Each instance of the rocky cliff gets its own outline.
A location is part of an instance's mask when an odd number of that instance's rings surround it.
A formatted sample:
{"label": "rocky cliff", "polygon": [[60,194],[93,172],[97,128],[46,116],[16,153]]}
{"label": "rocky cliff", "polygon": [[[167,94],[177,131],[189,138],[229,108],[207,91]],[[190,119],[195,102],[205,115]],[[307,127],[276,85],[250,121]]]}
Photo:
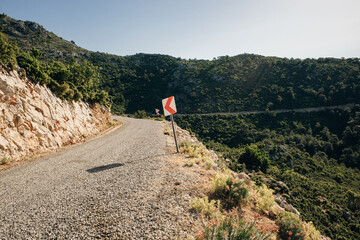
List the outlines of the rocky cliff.
{"label": "rocky cliff", "polygon": [[74,143],[81,141],[85,137],[99,132],[106,127],[111,118],[111,114],[104,108],[96,104],[93,106],[83,102],[73,102],[63,101],[55,96],[47,87],[31,83],[26,77],[22,77],[16,70],[9,72],[2,69],[0,72],[0,159],[2,163],[10,161],[18,161],[24,158],[35,154],[49,151]]}

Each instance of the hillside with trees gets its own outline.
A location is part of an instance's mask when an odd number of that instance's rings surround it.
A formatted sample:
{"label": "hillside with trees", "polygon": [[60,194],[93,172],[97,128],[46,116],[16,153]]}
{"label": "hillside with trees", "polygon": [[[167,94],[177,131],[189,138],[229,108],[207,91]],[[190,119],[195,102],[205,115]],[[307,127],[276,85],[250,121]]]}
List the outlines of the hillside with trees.
{"label": "hillside with trees", "polygon": [[[107,107],[111,105],[113,113],[134,113],[140,109],[144,116],[146,112],[151,113],[156,108],[161,109],[161,99],[173,95],[176,99],[178,113],[184,114],[264,110],[265,114],[233,116],[216,115],[212,116],[182,116],[175,119],[180,126],[193,132],[209,147],[218,152],[233,170],[249,172],[255,181],[266,184],[299,210],[304,220],[313,221],[316,227],[324,234],[334,239],[360,239],[360,187],[360,58],[340,59],[330,58],[308,59],[292,59],[245,54],[219,57],[212,60],[187,60],[165,55],[153,54],[138,54],[130,56],[119,56],[86,50],[49,32],[41,26],[32,22],[15,20],[3,14],[0,17],[0,25],[3,32],[0,36],[1,47],[0,52],[2,66],[12,69],[17,64],[32,81],[47,85],[61,98],[71,100],[84,100],[90,102],[99,102]],[[299,113],[292,112],[276,114],[271,110],[344,105],[349,103],[358,104],[352,109],[338,109]],[[281,186],[273,182],[284,182]]]}
{"label": "hillside with trees", "polygon": [[120,57],[97,53],[92,53],[89,61],[102,68],[101,73],[107,80],[101,85],[106,89],[112,89],[113,95],[121,93],[126,101],[119,97],[115,100],[113,104],[124,103],[121,108],[130,113],[137,110],[139,105],[146,111],[151,112],[155,107],[160,108],[161,99],[171,95],[176,97],[179,113],[233,112],[247,110],[266,110],[341,105],[349,103],[360,103],[360,64],[359,59],[305,59],[307,60],[277,58],[246,54],[230,57],[221,57],[212,61],[198,60],[184,60],[162,55],[139,54],[126,57]]}
{"label": "hillside with trees", "polygon": [[91,103],[97,102],[106,107],[111,107],[111,101],[109,98],[108,93],[103,90],[99,90],[100,78],[98,68],[85,59],[67,64],[60,61],[56,61],[51,59],[47,61],[43,61],[43,54],[41,51],[34,47],[29,51],[27,52],[20,50],[14,42],[9,41],[3,33],[0,33],[0,62],[5,69],[12,70],[19,66],[19,70],[23,77],[28,77],[32,82],[46,85],[60,98],[64,100],[73,100],[77,101],[82,100]]}
{"label": "hillside with trees", "polygon": [[[260,184],[265,183],[299,210],[303,219],[307,221],[312,221],[322,233],[334,239],[358,239],[360,231],[360,184],[360,131],[360,104],[350,110],[329,110],[305,113],[255,114],[235,116],[218,115],[210,116],[185,116],[177,117],[176,121],[180,126],[193,132],[210,148],[219,153],[223,159],[227,159],[229,167],[235,171],[242,172],[256,171],[252,178]],[[277,181],[282,181],[284,185],[279,185]]]}
{"label": "hillside with trees", "polygon": [[173,94],[176,98],[179,113],[232,112],[246,110],[268,110],[340,105],[351,103],[360,103],[360,62],[358,58],[346,59],[321,58],[317,59],[292,59],[272,57],[267,57],[251,54],[244,54],[232,57],[226,56],[219,57],[212,60],[186,60],[165,55],[153,54],[138,54],[124,57],[104,53],[87,51],[47,31],[39,25],[28,21],[24,22],[2,15],[0,21],[4,34],[11,40],[15,42],[22,51],[29,52],[34,47],[44,54],[38,58],[44,62],[59,61],[65,64],[80,63],[86,61],[97,67],[100,75],[100,83],[99,88],[108,92],[113,102],[112,111],[119,113],[134,113],[139,107],[148,112],[153,112],[155,108],[161,108],[161,99]]}

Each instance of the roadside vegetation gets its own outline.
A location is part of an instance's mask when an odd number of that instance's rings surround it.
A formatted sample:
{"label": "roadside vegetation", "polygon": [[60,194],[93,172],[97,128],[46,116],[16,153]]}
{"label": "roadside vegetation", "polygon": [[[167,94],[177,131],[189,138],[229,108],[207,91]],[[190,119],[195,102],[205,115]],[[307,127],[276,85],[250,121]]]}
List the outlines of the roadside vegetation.
{"label": "roadside vegetation", "polygon": [[[175,95],[179,113],[234,112],[248,110],[266,110],[265,114],[241,116],[185,116],[175,119],[180,126],[194,133],[210,148],[218,152],[233,171],[249,173],[258,186],[258,194],[269,195],[263,184],[285,199],[299,210],[303,220],[310,221],[324,234],[334,239],[360,239],[360,233],[360,106],[351,109],[304,113],[286,113],[276,114],[271,110],[342,105],[350,103],[360,104],[360,58],[341,59],[325,58],[301,60],[245,54],[231,57],[224,56],[209,60],[187,60],[159,54],[138,54],[124,57],[85,50],[79,47],[72,41],[66,41],[33,22],[15,20],[1,13],[0,25],[3,31],[0,35],[0,62],[4,68],[13,69],[19,64],[21,76],[27,76],[31,81],[48,86],[59,97],[65,100],[82,100],[92,103],[97,102],[112,109],[113,113],[129,113],[144,119],[156,108],[161,109],[161,99]],[[199,164],[211,169],[217,164],[205,154],[203,148],[185,142],[181,150],[194,157],[188,160],[187,165]],[[278,225],[288,229],[282,233],[284,238],[292,238],[300,232],[298,221],[288,216],[283,216],[284,222],[278,217]],[[215,196],[208,197],[209,209],[220,209],[221,214],[231,213],[231,202]],[[227,233],[230,228],[228,223],[234,221],[239,224],[234,216],[222,221],[221,230],[210,227],[210,231]],[[236,179],[230,179],[227,187],[239,189],[243,187]],[[258,205],[258,212],[268,208],[271,201],[266,196],[266,201]],[[233,200],[230,191],[224,195]],[[240,201],[245,205],[247,197]],[[251,225],[246,225],[246,229],[253,229]],[[307,230],[313,229],[309,223]],[[240,215],[235,210],[234,215]]]}
{"label": "roadside vegetation", "polygon": [[284,198],[300,212],[303,220],[312,222],[323,234],[335,239],[359,239],[360,225],[360,184],[360,157],[360,137],[360,105],[352,109],[340,110],[328,110],[320,112],[302,113],[265,114],[237,116],[185,116],[179,117],[175,120],[182,128],[187,129],[194,133],[210,148],[218,152],[227,163],[229,168],[237,172],[247,171],[259,187],[265,185],[273,190],[275,194]]}
{"label": "roadside vegetation", "polygon": [[[199,214],[202,224],[202,231],[194,237],[197,239],[220,239],[218,240],[228,239],[320,239],[320,232],[318,232],[311,222],[307,223],[302,221],[300,217],[290,212],[285,211],[276,204],[273,193],[274,191],[270,189],[264,184],[257,186],[251,181],[240,177],[221,163],[223,161],[217,161],[215,174],[210,180],[210,189],[206,197],[196,197],[192,200],[190,205],[191,209]],[[191,159],[201,159],[194,163],[204,167],[202,159],[207,157],[211,159],[207,149],[197,144],[186,141],[181,143],[181,150]],[[249,219],[249,215],[254,215],[253,221]],[[189,167],[188,162],[184,166]],[[223,167],[218,168],[219,165]]]}

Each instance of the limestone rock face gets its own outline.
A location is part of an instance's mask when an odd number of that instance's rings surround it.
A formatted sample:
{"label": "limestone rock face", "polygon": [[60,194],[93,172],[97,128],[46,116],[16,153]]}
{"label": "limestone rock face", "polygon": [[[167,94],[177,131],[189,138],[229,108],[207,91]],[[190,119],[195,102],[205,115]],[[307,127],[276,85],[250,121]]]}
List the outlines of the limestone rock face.
{"label": "limestone rock face", "polygon": [[20,160],[26,156],[48,151],[73,143],[83,140],[84,136],[94,135],[103,129],[111,119],[111,115],[109,111],[99,105],[89,106],[89,104],[82,102],[73,102],[63,101],[55,96],[47,87],[33,84],[25,78],[20,79],[19,75],[16,71],[8,72],[4,70],[0,70],[0,160],[6,158],[11,161]]}

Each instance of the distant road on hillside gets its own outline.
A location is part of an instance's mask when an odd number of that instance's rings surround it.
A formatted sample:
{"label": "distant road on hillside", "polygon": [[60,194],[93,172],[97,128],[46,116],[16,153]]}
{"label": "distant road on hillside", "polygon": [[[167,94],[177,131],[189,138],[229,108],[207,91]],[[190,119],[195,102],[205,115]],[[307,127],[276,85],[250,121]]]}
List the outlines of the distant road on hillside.
{"label": "distant road on hillside", "polygon": [[260,114],[269,113],[273,112],[277,113],[296,112],[316,112],[326,110],[336,109],[340,109],[344,110],[345,108],[349,108],[351,109],[357,104],[353,103],[348,103],[350,104],[333,106],[315,107],[308,108],[290,109],[282,109],[266,111],[249,111],[231,112],[227,112],[207,113],[203,113],[183,114],[176,114],[175,116],[197,115],[201,116],[202,115],[239,115]]}

